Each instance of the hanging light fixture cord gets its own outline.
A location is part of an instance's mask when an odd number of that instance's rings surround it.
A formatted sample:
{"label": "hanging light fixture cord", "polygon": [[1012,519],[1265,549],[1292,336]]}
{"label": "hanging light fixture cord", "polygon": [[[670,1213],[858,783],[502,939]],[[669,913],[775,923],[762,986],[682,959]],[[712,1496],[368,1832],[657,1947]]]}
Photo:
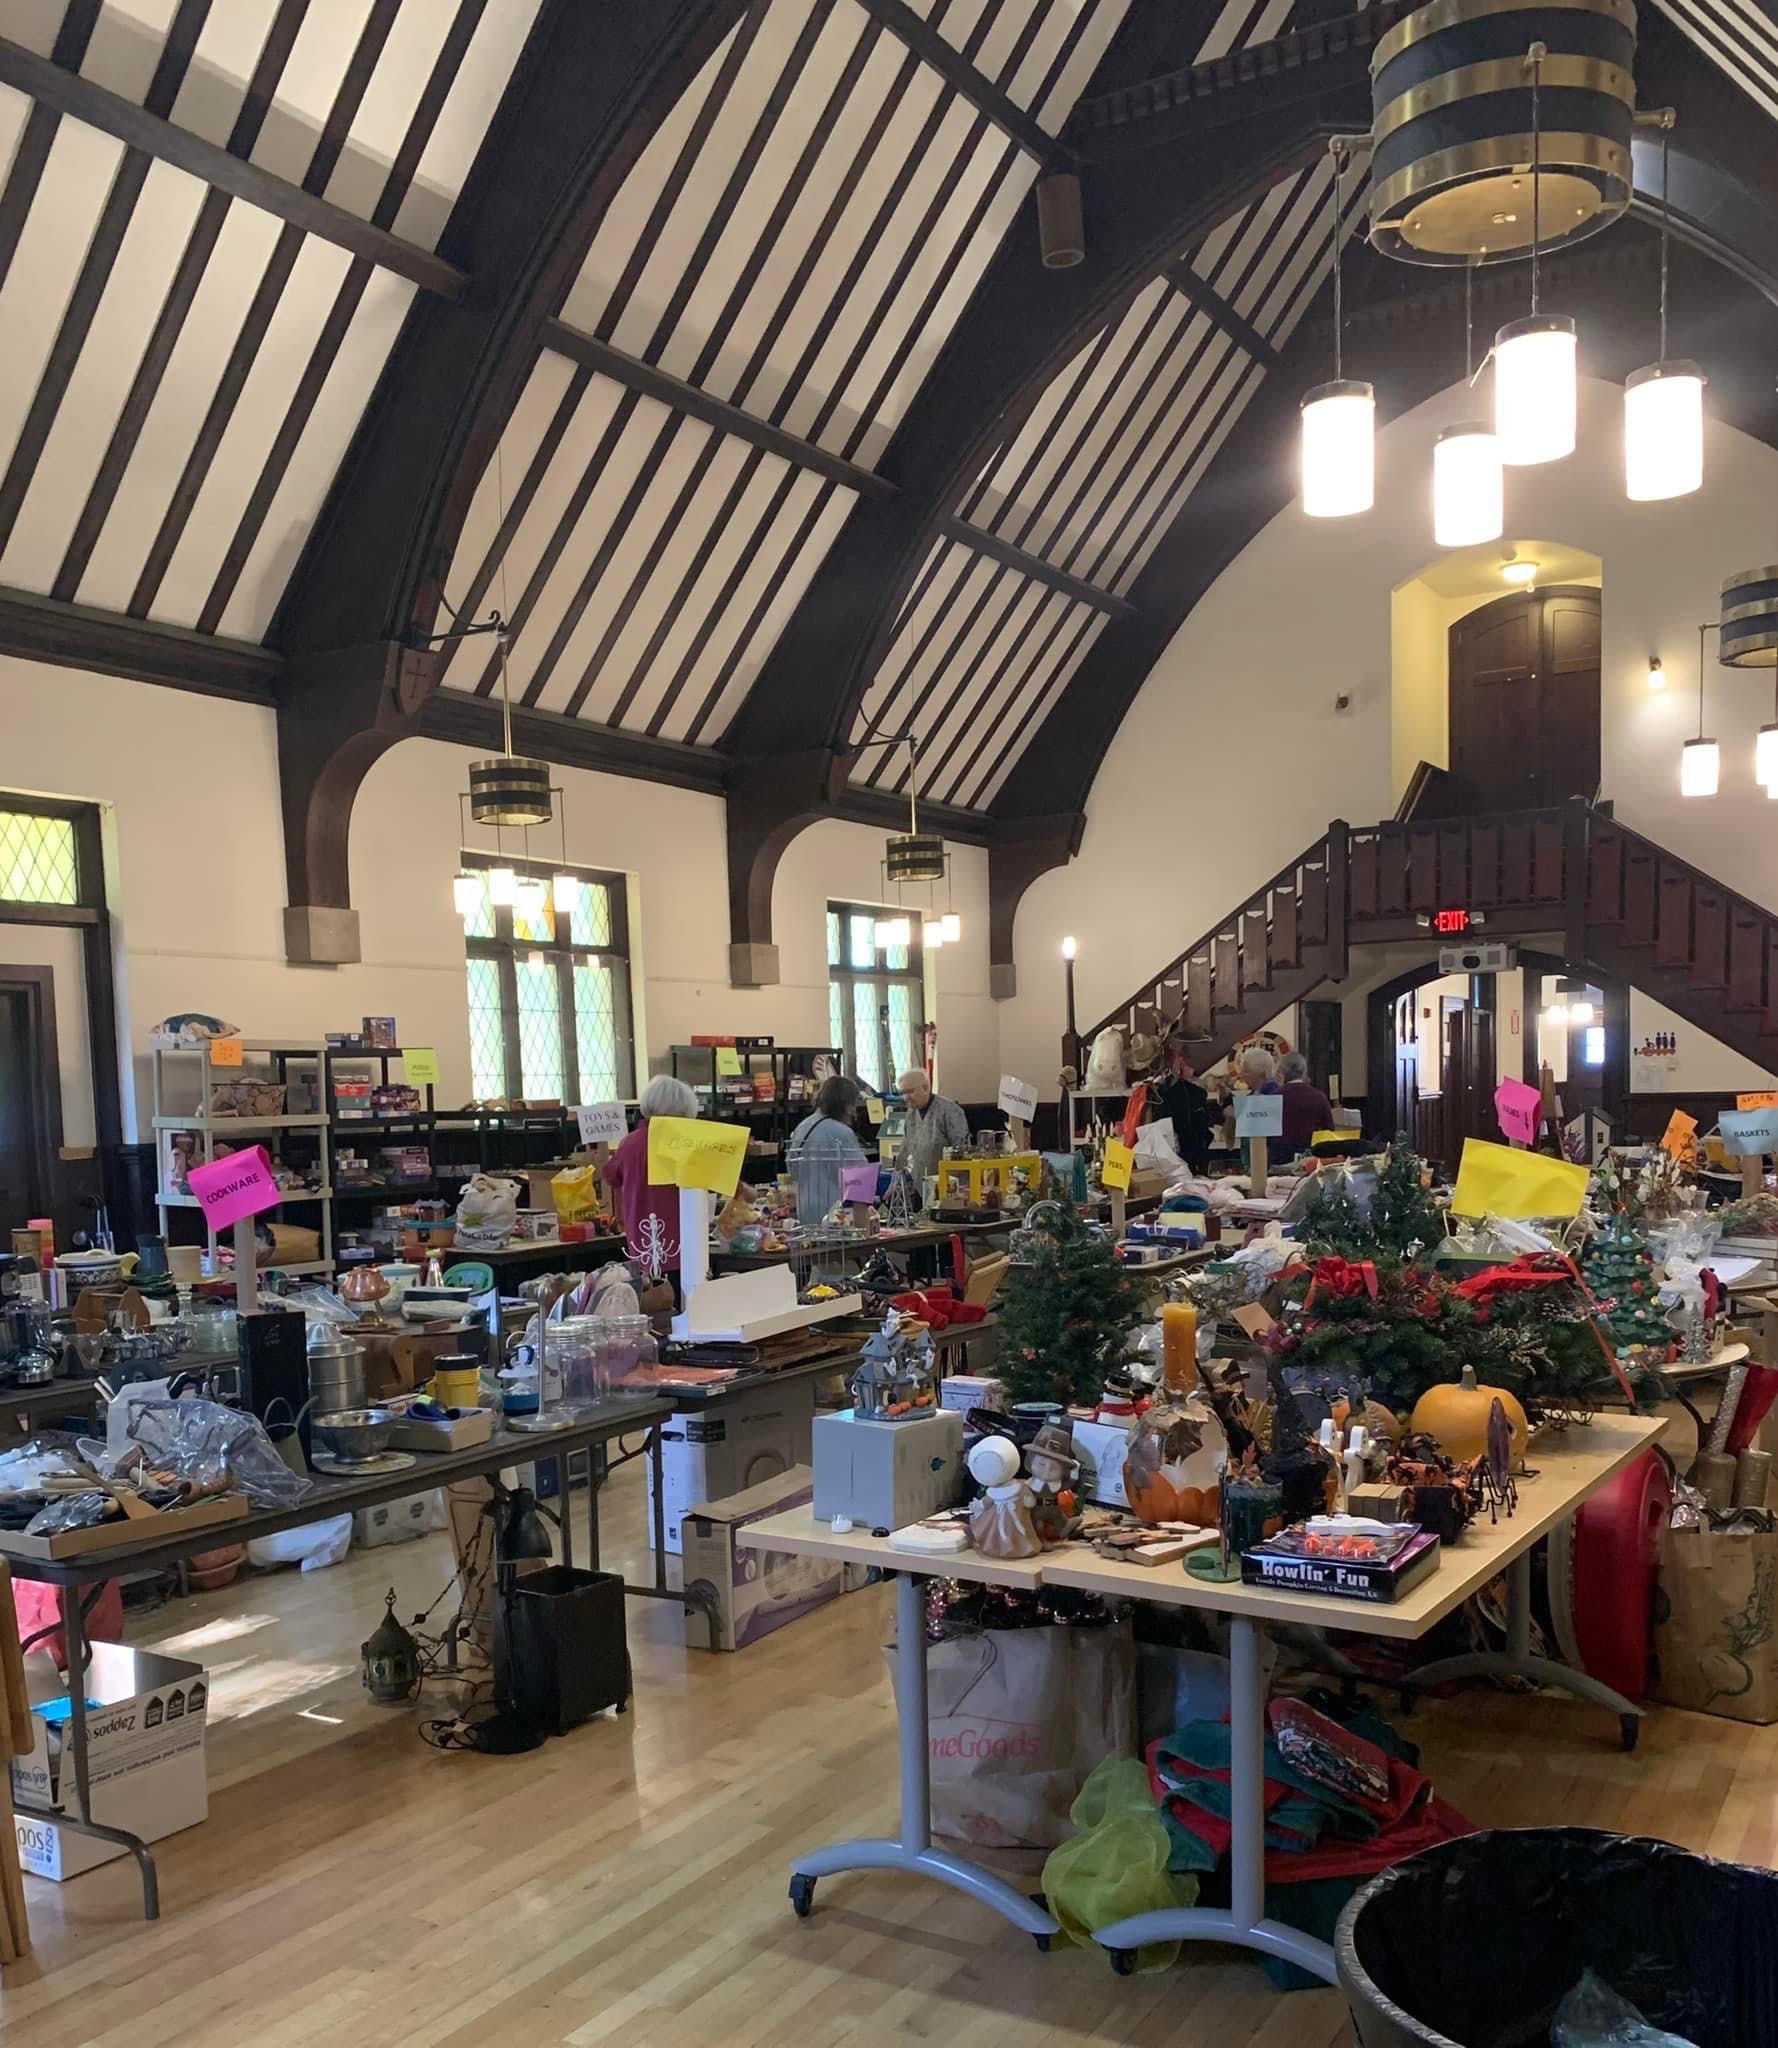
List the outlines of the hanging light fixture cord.
{"label": "hanging light fixture cord", "polygon": [[1709,629],[1708,623],[1701,623],[1698,630],[1699,646],[1698,668],[1699,690],[1699,704],[1698,737],[1700,741],[1704,738],[1704,684],[1705,662],[1704,658],[1705,636]]}
{"label": "hanging light fixture cord", "polygon": [[1343,166],[1347,146],[1344,138],[1336,137],[1330,140],[1329,147],[1332,164],[1330,196],[1331,229],[1330,248],[1332,284],[1334,344],[1334,382],[1343,380],[1342,333],[1343,323],[1341,258],[1341,189]]}
{"label": "hanging light fixture cord", "polygon": [[1473,355],[1473,280],[1475,265],[1473,260],[1465,265],[1465,321],[1466,343],[1466,386],[1473,386],[1476,374]]}
{"label": "hanging light fixture cord", "polygon": [[1532,76],[1532,114],[1533,242],[1531,256],[1531,313],[1534,318],[1539,310],[1539,254],[1541,239],[1541,72],[1547,46],[1536,40],[1529,47],[1527,60]]}
{"label": "hanging light fixture cord", "polygon": [[1663,122],[1661,137],[1661,218],[1660,241],[1659,349],[1657,361],[1664,364],[1668,351],[1669,223],[1668,182],[1671,120],[1670,115]]}

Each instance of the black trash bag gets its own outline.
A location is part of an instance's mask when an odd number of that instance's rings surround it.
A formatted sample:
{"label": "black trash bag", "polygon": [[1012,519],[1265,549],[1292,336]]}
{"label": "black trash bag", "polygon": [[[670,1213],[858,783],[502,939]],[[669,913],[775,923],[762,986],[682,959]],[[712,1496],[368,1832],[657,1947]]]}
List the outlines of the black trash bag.
{"label": "black trash bag", "polygon": [[1714,1861],[1658,1841],[1581,1829],[1492,1830],[1442,1844],[1381,1873],[1354,1895],[1334,1937],[1337,1963],[1360,2048],[1547,2048],[1556,2009],[1589,1967],[1653,2026],[1704,2048],[1762,2048],[1778,2042],[1778,1873]]}

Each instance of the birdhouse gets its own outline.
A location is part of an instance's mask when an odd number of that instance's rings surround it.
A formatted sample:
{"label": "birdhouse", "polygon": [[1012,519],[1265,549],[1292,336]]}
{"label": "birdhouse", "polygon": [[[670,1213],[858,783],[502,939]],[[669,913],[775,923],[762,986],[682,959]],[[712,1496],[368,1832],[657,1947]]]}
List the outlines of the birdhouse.
{"label": "birdhouse", "polygon": [[936,1401],[936,1376],[930,1335],[926,1326],[891,1309],[881,1327],[864,1345],[850,1384],[855,1413],[861,1418],[897,1420],[932,1412]]}

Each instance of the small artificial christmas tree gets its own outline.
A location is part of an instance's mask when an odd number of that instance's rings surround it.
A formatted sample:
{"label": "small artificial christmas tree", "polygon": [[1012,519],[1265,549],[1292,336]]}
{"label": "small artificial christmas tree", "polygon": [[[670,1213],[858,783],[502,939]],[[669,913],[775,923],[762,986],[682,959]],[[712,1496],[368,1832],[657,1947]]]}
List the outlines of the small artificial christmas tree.
{"label": "small artificial christmas tree", "polygon": [[1319,1185],[1307,1205],[1300,1221],[1299,1236],[1311,1256],[1366,1257],[1375,1248],[1370,1223],[1351,1191],[1351,1175],[1342,1162],[1318,1169]]}
{"label": "small artificial christmas tree", "polygon": [[1380,1170],[1369,1219],[1374,1245],[1381,1252],[1407,1259],[1419,1255],[1428,1260],[1446,1235],[1445,1215],[1428,1191],[1425,1162],[1400,1135],[1392,1141]]}
{"label": "small artificial christmas tree", "polygon": [[1141,1320],[1143,1294],[1140,1279],[1116,1263],[1110,1239],[1084,1222],[1070,1206],[1057,1205],[1040,1226],[1022,1230],[1000,1297],[1001,1369],[1012,1401],[1044,1400],[1083,1404],[1098,1400],[1104,1377],[1122,1356],[1126,1334]]}
{"label": "small artificial christmas tree", "polygon": [[1644,1230],[1626,1214],[1612,1214],[1583,1254],[1582,1273],[1599,1306],[1599,1319],[1607,1326],[1620,1353],[1638,1344],[1667,1353],[1674,1335],[1660,1304],[1654,1259]]}

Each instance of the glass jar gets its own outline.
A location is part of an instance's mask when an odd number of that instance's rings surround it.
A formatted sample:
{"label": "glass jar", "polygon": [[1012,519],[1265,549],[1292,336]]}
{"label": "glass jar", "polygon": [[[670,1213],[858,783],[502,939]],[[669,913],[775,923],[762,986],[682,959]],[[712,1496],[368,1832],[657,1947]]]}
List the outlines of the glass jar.
{"label": "glass jar", "polygon": [[659,1351],[648,1316],[636,1315],[592,1318],[598,1328],[598,1388],[600,1398],[628,1390],[624,1385],[629,1376],[659,1363]]}
{"label": "glass jar", "polygon": [[549,1344],[552,1363],[560,1375],[561,1398],[572,1413],[580,1414],[594,1405],[600,1397],[599,1335],[601,1326],[598,1318],[582,1315],[565,1317],[550,1327]]}

